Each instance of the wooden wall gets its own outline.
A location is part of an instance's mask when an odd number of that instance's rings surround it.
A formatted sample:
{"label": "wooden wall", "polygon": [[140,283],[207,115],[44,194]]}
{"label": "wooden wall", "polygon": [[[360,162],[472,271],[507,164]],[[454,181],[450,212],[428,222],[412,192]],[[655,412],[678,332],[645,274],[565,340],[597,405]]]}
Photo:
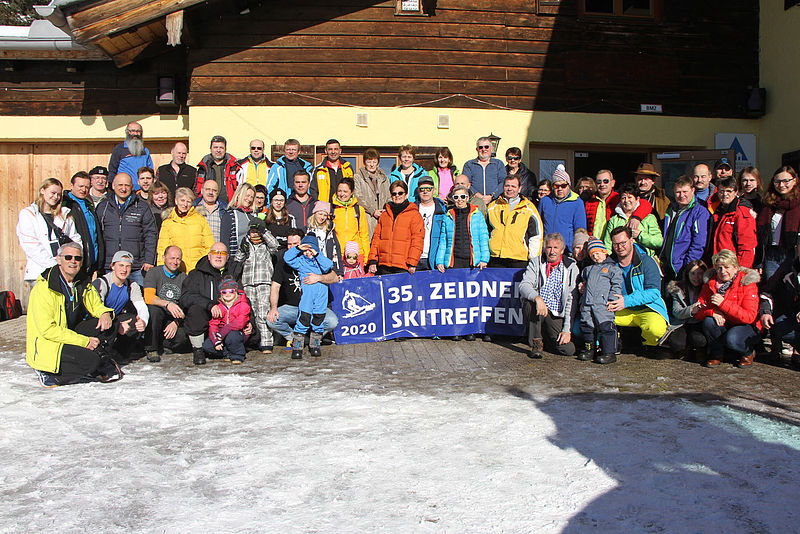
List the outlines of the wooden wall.
{"label": "wooden wall", "polygon": [[[640,104],[663,104],[665,114],[700,116],[741,117],[746,86],[758,84],[758,3],[745,0],[665,0],[662,21],[616,21],[578,16],[578,0],[563,0],[558,15],[539,15],[536,0],[438,0],[434,17],[395,16],[393,0],[377,3],[361,0],[312,0],[283,5],[267,4],[244,17],[206,7],[194,11],[188,22],[199,44],[189,52],[190,105],[320,105],[337,103],[388,106],[417,103],[462,93],[493,104],[515,108],[560,111],[640,113]],[[438,106],[490,107],[459,97],[431,104]]]}
{"label": "wooden wall", "polygon": [[[5,254],[0,266],[0,290],[12,289],[25,307],[30,289],[24,286],[23,277],[26,260],[16,236],[16,227],[19,211],[36,199],[40,183],[47,177],[57,177],[68,190],[71,176],[79,170],[88,170],[97,165],[107,165],[114,142],[85,142],[81,143],[0,143],[0,196],[3,200],[0,215],[0,250]],[[156,166],[170,162],[170,151],[174,143],[170,141],[146,142]]]}

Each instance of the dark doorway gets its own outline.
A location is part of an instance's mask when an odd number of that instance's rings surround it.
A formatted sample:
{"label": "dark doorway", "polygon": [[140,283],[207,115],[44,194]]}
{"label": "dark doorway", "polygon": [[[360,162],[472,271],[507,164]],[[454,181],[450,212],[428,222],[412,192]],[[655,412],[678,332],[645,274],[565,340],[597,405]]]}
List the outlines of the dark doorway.
{"label": "dark doorway", "polygon": [[641,163],[649,161],[649,152],[618,152],[596,151],[574,151],[575,182],[583,176],[590,176],[593,180],[600,169],[608,169],[613,173],[617,187],[633,181],[633,173]]}

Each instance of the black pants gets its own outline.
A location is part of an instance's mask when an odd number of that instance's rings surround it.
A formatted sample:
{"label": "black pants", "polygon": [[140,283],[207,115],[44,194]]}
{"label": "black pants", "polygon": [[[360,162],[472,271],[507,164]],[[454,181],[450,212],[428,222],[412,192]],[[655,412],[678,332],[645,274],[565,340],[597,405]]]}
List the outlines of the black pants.
{"label": "black pants", "polygon": [[59,384],[66,385],[90,381],[90,377],[96,376],[108,364],[108,358],[100,347],[112,346],[116,337],[118,322],[114,321],[111,328],[105,331],[101,331],[97,328],[98,318],[89,318],[79,323],[73,330],[80,334],[100,339],[101,343],[97,350],[92,350],[75,345],[67,344],[63,345],[61,356],[60,372],[55,375]]}
{"label": "black pants", "polygon": [[666,342],[671,351],[678,353],[686,349],[699,349],[707,347],[707,340],[702,328],[702,323],[685,323],[683,326],[672,332]]}
{"label": "black pants", "polygon": [[532,340],[537,339],[543,339],[545,349],[549,352],[561,355],[571,356],[575,354],[575,346],[572,341],[562,345],[558,344],[558,337],[562,330],[564,325],[564,319],[555,316],[550,312],[545,316],[540,316],[536,314],[535,305],[532,301],[527,300],[523,300],[523,314],[529,324],[529,343],[532,347]]}
{"label": "black pants", "polygon": [[148,351],[155,351],[159,354],[163,354],[165,347],[172,351],[177,352],[183,348],[187,348],[188,341],[188,337],[180,321],[175,336],[171,339],[165,339],[163,333],[165,326],[174,319],[163,307],[152,305],[148,305],[148,309],[150,314],[150,319],[145,334],[145,349]]}
{"label": "black pants", "polygon": [[379,264],[377,268],[377,275],[395,274],[407,272],[407,269],[397,267],[385,266]]}
{"label": "black pants", "polygon": [[194,305],[185,310],[184,309],[185,316],[183,325],[185,332],[188,336],[203,335],[207,333],[211,317],[211,313],[205,306],[199,305]]}
{"label": "black pants", "polygon": [[521,269],[526,268],[528,264],[528,260],[519,260],[506,258],[492,257],[489,262],[489,267],[506,268],[512,268]]}

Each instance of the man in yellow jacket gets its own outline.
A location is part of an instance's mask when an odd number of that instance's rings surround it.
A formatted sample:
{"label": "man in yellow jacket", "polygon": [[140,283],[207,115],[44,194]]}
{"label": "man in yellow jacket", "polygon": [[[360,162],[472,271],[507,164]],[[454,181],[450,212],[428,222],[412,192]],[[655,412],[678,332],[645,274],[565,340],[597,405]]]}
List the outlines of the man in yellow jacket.
{"label": "man in yellow jacket", "polygon": [[341,147],[339,141],[335,139],[329,139],[326,144],[326,156],[320,164],[313,170],[310,187],[310,195],[317,199],[328,202],[332,202],[336,195],[339,182],[342,178],[354,178],[354,170],[348,161],[341,159]]}
{"label": "man in yellow jacket", "polygon": [[68,243],[61,246],[57,255],[57,265],[46,270],[41,274],[31,292],[28,305],[26,349],[26,363],[36,370],[41,384],[47,387],[95,381],[107,382],[121,379],[122,372],[116,362],[108,356],[107,348],[113,344],[118,327],[124,330],[125,326],[117,325],[113,319],[113,310],[104,305],[96,289],[88,281],[77,277],[83,261],[81,245]]}
{"label": "man in yellow jacket", "polygon": [[519,179],[516,175],[508,175],[504,181],[502,195],[488,205],[487,211],[490,229],[489,249],[490,253],[489,267],[526,268],[530,258],[538,257],[542,251],[543,224],[536,206],[529,200],[519,194],[520,190]]}

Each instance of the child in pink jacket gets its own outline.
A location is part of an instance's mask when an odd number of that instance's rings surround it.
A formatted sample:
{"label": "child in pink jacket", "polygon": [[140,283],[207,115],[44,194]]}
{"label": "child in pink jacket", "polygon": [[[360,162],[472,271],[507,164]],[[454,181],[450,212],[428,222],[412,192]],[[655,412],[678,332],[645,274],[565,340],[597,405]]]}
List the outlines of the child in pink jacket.
{"label": "child in pink jacket", "polygon": [[219,288],[220,298],[216,305],[222,313],[221,317],[211,319],[209,323],[209,337],[204,341],[203,348],[209,355],[229,359],[232,364],[241,364],[245,359],[246,352],[245,343],[248,337],[242,332],[250,321],[251,309],[244,292],[240,290],[237,282],[232,278],[224,278],[220,283]]}
{"label": "child in pink jacket", "polygon": [[345,245],[343,261],[344,266],[343,271],[343,278],[345,279],[358,278],[368,276],[373,276],[372,273],[366,273],[363,264],[363,256],[361,255],[358,243],[354,241],[348,241]]}

